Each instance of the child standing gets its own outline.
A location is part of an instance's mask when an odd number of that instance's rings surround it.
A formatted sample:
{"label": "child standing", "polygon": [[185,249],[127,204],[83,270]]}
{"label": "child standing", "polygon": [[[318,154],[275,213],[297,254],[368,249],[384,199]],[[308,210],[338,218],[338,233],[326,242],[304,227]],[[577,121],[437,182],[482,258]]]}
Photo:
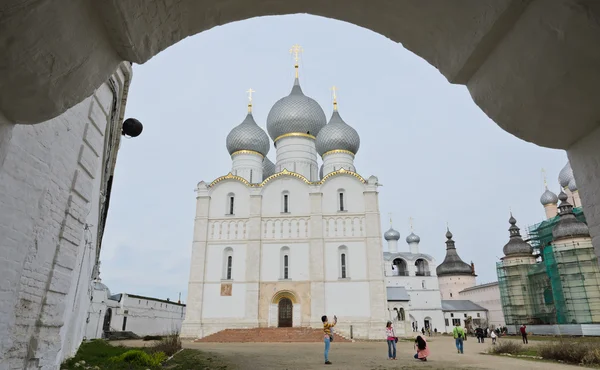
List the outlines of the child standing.
{"label": "child standing", "polygon": [[492,344],[495,345],[496,343],[497,337],[496,332],[492,330],[490,334],[490,336],[492,340]]}
{"label": "child standing", "polygon": [[322,318],[324,334],[324,354],[325,364],[328,365],[333,364],[329,361],[328,357],[330,346],[331,341],[333,336],[331,328],[335,326],[337,323],[337,316],[334,315],[334,321],[333,323],[329,323],[326,315],[323,315]]}

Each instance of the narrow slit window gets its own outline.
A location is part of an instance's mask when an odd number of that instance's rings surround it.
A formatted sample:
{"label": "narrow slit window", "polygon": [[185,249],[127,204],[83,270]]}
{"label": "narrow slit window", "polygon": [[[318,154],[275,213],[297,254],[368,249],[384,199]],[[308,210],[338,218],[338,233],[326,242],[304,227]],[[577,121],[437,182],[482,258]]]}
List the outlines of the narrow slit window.
{"label": "narrow slit window", "polygon": [[252,180],[253,176],[253,170],[250,170],[250,178],[249,182],[252,183],[254,182]]}
{"label": "narrow slit window", "polygon": [[283,199],[284,204],[284,208],[283,212],[286,213],[290,212],[289,211],[289,196],[288,194],[284,194]]}
{"label": "narrow slit window", "polygon": [[346,254],[344,253],[342,253],[340,257],[341,259],[341,278],[346,278]]}
{"label": "narrow slit window", "polygon": [[227,261],[227,267],[226,278],[227,280],[231,280],[232,272],[232,256],[228,256]]}
{"label": "narrow slit window", "polygon": [[344,211],[345,210],[344,199],[344,194],[345,193],[341,192],[339,194],[339,207],[340,211]]}
{"label": "narrow slit window", "polygon": [[290,256],[286,255],[284,257],[284,279],[289,279],[289,257]]}
{"label": "narrow slit window", "polygon": [[234,214],[234,196],[230,196],[229,203],[229,214],[232,215]]}

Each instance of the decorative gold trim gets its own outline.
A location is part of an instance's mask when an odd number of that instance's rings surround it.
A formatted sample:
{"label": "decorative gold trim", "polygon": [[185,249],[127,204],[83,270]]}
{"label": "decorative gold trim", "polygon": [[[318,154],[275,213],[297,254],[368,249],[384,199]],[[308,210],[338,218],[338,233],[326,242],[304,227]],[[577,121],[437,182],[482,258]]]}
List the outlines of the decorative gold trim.
{"label": "decorative gold trim", "polygon": [[324,153],[323,153],[322,157],[324,157],[331,154],[350,154],[354,159],[355,154],[352,152],[347,150],[337,149],[335,150],[331,150]]}
{"label": "decorative gold trim", "polygon": [[289,133],[281,135],[274,140],[274,142],[276,142],[281,139],[283,138],[290,137],[304,137],[312,139],[316,139],[316,137],[310,134],[302,133]]}
{"label": "decorative gold trim", "polygon": [[335,176],[344,174],[345,175],[350,175],[355,177],[361,181],[362,183],[366,183],[366,180],[361,176],[357,173],[352,171],[346,170],[343,168],[339,169],[341,170],[334,171],[330,173],[323,177],[323,179],[319,182],[316,184],[321,184],[325,183],[328,179]]}
{"label": "decorative gold trim", "polygon": [[212,187],[218,183],[225,180],[234,180],[242,182],[245,185],[250,187],[254,185],[250,183],[247,180],[242,177],[235,175],[234,176],[231,172],[226,175],[220,177],[216,179],[208,185],[209,188]]}
{"label": "decorative gold trim", "polygon": [[349,175],[354,177],[363,183],[368,182],[362,177],[358,173],[341,168],[340,170],[334,171],[328,174],[320,181],[312,182],[302,175],[298,173],[289,171],[285,169],[278,173],[271,175],[260,183],[256,184],[252,184],[242,177],[234,175],[231,172],[224,176],[219,177],[209,184],[208,188],[212,187],[218,183],[225,180],[235,180],[240,182],[249,187],[263,187],[271,181],[279,177],[285,176],[289,176],[297,178],[301,180],[308,185],[321,185],[331,178],[340,175]]}
{"label": "decorative gold trim", "polygon": [[232,157],[239,154],[253,154],[258,155],[263,158],[265,157],[260,153],[256,151],[250,150],[239,150],[232,153],[231,156]]}

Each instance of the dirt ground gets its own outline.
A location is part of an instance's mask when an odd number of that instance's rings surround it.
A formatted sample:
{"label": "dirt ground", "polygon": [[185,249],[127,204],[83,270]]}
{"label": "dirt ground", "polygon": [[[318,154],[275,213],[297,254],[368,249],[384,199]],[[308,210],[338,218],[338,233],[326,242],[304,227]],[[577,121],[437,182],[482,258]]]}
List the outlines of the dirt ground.
{"label": "dirt ground", "polygon": [[[439,337],[429,340],[431,355],[428,362],[423,362],[413,359],[413,343],[398,341],[397,361],[387,360],[387,346],[385,342],[332,343],[329,358],[334,364],[325,368],[332,369],[357,370],[362,369],[372,370],[393,369],[479,369],[525,370],[536,369],[553,370],[578,368],[573,366],[505,357],[485,355],[481,354],[491,343],[478,344],[476,340],[465,341],[465,353],[461,355],[457,353],[453,338]],[[197,343],[186,341],[183,347],[213,353],[239,370],[278,369],[293,370],[323,369],[323,344],[319,343]],[[129,342],[129,347],[141,344]]]}

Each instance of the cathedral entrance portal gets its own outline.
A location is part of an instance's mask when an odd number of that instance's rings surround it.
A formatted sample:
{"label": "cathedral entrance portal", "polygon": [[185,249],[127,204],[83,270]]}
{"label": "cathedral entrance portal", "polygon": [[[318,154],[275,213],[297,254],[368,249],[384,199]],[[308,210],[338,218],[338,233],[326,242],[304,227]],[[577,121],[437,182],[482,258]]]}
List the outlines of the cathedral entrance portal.
{"label": "cathedral entrance portal", "polygon": [[292,327],[293,321],[293,306],[292,301],[288,298],[283,297],[278,303],[278,327]]}

